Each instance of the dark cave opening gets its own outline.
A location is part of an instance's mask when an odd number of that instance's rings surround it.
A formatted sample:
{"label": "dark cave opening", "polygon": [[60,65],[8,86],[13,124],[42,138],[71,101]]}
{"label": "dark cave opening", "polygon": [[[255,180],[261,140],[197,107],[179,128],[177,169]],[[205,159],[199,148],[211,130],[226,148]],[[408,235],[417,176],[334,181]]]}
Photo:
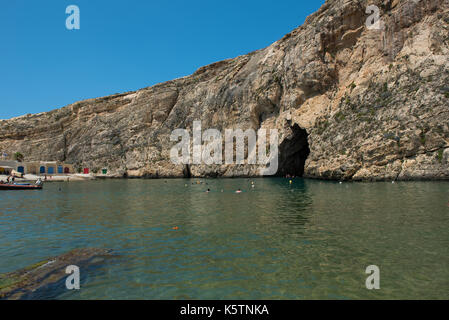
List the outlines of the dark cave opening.
{"label": "dark cave opening", "polygon": [[308,134],[306,130],[301,128],[296,124],[291,128],[293,133],[291,137],[286,139],[280,144],[279,149],[279,166],[277,176],[291,176],[302,177],[304,174],[305,163],[308,156],[310,152],[308,141]]}
{"label": "dark cave opening", "polygon": [[191,178],[192,174],[191,173],[190,166],[187,164],[186,164],[183,169],[183,172],[184,178]]}

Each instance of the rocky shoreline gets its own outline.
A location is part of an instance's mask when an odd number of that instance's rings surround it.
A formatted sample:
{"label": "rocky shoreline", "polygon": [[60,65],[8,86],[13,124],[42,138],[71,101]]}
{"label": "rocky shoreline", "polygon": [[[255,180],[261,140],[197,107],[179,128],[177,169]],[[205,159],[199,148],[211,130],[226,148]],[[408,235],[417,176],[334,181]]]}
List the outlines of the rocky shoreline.
{"label": "rocky shoreline", "polygon": [[[300,178],[327,181],[335,181],[358,182],[380,182],[403,181],[403,182],[410,181],[448,181],[449,177],[445,176],[420,176],[416,177],[416,176],[411,177],[401,176],[382,177],[380,178],[376,177],[353,179],[339,179],[329,178],[310,176],[305,176],[301,177],[296,177],[294,178]],[[247,179],[268,178],[272,178],[269,176],[261,176],[256,175],[252,176],[241,176],[221,177],[199,176],[193,176],[188,178],[181,176],[171,176],[157,177],[137,176],[132,177],[114,176],[95,176],[93,180],[109,180],[107,179],[116,180],[135,180],[140,179],[144,180],[148,179],[149,180],[153,179],[157,180],[186,179],[233,179],[242,178]],[[285,177],[273,176],[275,178],[283,178]],[[284,178],[287,179],[293,179],[291,178]]]}
{"label": "rocky shoreline", "polygon": [[[279,133],[279,177],[289,174],[311,178],[342,181],[449,180],[449,0],[410,1],[406,0],[328,0],[319,10],[307,18],[305,23],[268,47],[248,54],[202,67],[190,76],[163,83],[136,91],[77,102],[57,110],[0,121],[0,149],[12,154],[19,152],[28,160],[59,160],[96,171],[106,167],[111,177],[145,178],[194,177],[256,177],[260,169],[259,165],[176,165],[170,161],[171,133],[178,128],[192,130],[193,121],[200,120],[204,129],[213,128],[222,132],[226,129],[277,129]],[[373,30],[367,27],[369,4],[379,7],[382,28]]]}

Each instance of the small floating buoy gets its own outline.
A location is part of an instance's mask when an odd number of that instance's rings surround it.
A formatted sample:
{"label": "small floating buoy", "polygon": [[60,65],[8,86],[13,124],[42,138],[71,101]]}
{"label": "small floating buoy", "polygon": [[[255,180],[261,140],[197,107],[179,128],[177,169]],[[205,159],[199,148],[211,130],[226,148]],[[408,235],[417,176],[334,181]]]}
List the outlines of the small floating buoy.
{"label": "small floating buoy", "polygon": [[291,185],[293,183],[291,179],[289,182]]}
{"label": "small floating buoy", "polygon": [[344,183],[340,181],[339,184],[340,184]]}
{"label": "small floating buoy", "polygon": [[180,229],[178,228],[180,227],[174,227],[171,229],[176,230]]}

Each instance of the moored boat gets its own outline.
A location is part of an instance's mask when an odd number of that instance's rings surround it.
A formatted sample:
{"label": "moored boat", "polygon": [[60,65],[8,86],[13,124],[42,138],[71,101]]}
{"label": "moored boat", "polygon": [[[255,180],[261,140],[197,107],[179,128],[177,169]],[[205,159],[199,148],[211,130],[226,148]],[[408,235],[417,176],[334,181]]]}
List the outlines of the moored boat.
{"label": "moored boat", "polygon": [[3,183],[0,183],[0,190],[39,190],[43,188],[43,184],[38,184],[12,183],[7,184]]}

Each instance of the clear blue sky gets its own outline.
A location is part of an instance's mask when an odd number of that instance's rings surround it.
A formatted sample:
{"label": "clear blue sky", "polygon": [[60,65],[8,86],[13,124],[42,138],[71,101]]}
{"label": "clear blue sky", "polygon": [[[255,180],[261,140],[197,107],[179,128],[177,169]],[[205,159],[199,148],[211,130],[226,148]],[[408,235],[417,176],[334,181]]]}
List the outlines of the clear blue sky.
{"label": "clear blue sky", "polygon": [[[323,4],[324,0],[239,1],[235,0],[220,1],[208,0],[200,1],[172,0],[168,1],[136,0],[119,1],[91,0],[42,0],[38,1],[22,0],[7,0],[0,3],[0,120],[26,114],[52,110],[80,100],[138,89],[190,74],[203,65],[244,54],[267,46],[303,23],[306,17],[315,11]],[[65,8],[72,3],[80,8],[81,30],[67,30],[65,24],[67,16]]]}

